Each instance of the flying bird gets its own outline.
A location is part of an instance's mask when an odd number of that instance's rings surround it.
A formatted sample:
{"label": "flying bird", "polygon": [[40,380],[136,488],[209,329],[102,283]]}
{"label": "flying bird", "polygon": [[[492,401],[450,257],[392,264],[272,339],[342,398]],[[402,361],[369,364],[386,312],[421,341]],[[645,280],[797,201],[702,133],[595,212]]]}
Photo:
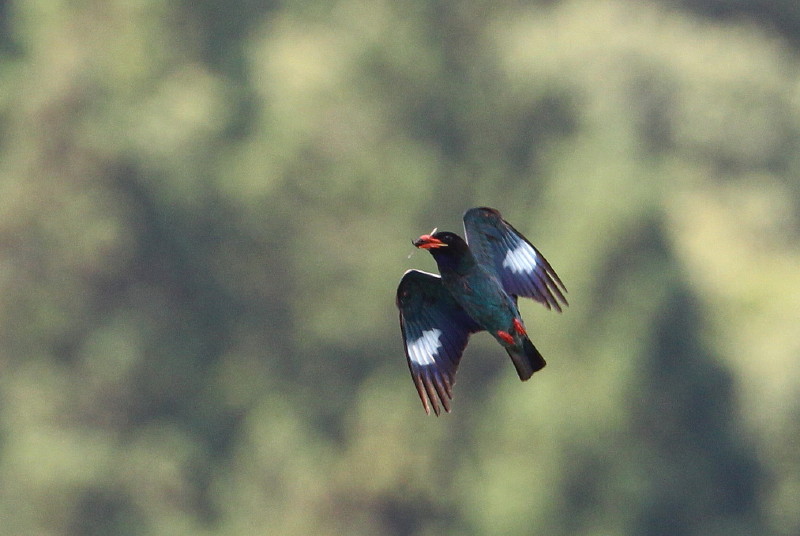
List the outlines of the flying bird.
{"label": "flying bird", "polygon": [[546,259],[525,237],[504,220],[497,210],[485,206],[468,209],[463,218],[466,241],[455,233],[435,230],[412,241],[415,247],[428,250],[434,257],[441,275],[415,270],[406,271],[399,284],[396,298],[405,350],[410,372],[426,413],[440,414],[439,402],[448,413],[456,371],[470,335],[484,330],[489,332],[508,353],[522,382],[529,379],[533,373],[543,368],[546,362],[530,340],[517,306],[518,296],[531,298],[560,313],[568,303],[564,295],[566,288]]}

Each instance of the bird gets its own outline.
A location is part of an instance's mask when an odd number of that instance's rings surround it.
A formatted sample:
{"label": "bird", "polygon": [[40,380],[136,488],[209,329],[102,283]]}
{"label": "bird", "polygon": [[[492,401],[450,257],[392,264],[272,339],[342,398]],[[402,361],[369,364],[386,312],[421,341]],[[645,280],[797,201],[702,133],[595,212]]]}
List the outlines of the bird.
{"label": "bird", "polygon": [[448,414],[451,410],[452,391],[458,366],[471,334],[483,331],[488,331],[508,353],[521,381],[525,381],[547,364],[531,341],[518,308],[518,297],[531,298],[560,313],[569,304],[565,297],[566,287],[544,256],[494,208],[476,207],[466,211],[463,216],[465,240],[455,233],[435,229],[411,242],[415,247],[427,250],[437,263],[440,275],[412,269],[405,272],[398,286],[396,297],[405,352],[412,378],[426,414],[440,414],[440,404]]}

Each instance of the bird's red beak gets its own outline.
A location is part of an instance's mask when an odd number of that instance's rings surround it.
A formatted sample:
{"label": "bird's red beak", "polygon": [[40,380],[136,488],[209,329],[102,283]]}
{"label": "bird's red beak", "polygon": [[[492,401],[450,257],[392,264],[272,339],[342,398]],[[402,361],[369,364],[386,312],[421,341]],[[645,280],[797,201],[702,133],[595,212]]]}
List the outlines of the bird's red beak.
{"label": "bird's red beak", "polygon": [[438,248],[447,246],[447,244],[431,235],[427,234],[419,237],[413,244],[416,248],[429,249]]}

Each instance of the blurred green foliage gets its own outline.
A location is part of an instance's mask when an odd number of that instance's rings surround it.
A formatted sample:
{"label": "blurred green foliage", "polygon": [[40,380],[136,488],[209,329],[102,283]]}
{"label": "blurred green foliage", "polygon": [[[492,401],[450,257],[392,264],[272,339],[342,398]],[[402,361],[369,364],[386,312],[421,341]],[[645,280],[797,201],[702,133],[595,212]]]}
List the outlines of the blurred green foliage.
{"label": "blurred green foliage", "polygon": [[[794,535],[800,533],[800,269],[800,15],[794,1],[426,1],[164,1],[0,1],[0,535],[465,535]],[[411,254],[410,239],[433,228],[460,230],[460,213],[474,205],[495,206],[546,254],[570,289],[571,307],[559,317],[530,302],[522,310],[549,367],[523,385],[490,338],[477,335],[465,354],[451,416],[425,418],[405,366],[394,302],[396,284],[406,268],[435,269],[428,254]]]}

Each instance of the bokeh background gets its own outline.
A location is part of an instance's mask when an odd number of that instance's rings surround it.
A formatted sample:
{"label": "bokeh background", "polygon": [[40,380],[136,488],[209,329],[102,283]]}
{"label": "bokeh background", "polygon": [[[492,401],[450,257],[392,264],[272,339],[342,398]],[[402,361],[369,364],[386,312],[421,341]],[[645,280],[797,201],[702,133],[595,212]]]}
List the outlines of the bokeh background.
{"label": "bokeh background", "polygon": [[[791,536],[800,534],[800,7],[796,0],[549,0],[129,1],[3,0],[0,4],[0,535],[367,535]],[[412,250],[410,240],[434,227],[460,231],[462,211],[477,204],[496,207],[548,257],[569,289],[570,308],[559,316],[530,301],[522,310],[549,367],[521,384],[505,354],[486,334],[476,335],[464,355],[451,415],[426,418],[407,371],[394,302],[396,284],[406,268],[436,270],[430,255]]]}

